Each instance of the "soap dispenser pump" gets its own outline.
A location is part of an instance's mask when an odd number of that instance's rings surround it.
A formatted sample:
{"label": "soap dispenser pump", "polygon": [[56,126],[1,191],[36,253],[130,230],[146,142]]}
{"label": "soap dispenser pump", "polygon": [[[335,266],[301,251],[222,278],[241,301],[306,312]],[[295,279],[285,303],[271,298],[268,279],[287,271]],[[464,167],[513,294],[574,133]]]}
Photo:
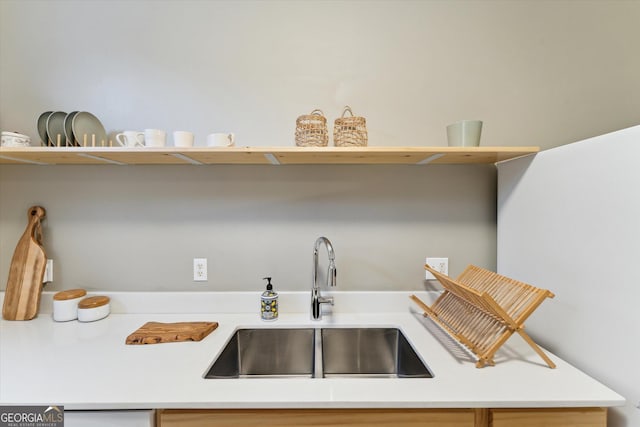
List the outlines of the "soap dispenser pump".
{"label": "soap dispenser pump", "polygon": [[278,319],[278,294],[273,290],[273,286],[271,283],[271,277],[266,277],[262,279],[267,281],[266,290],[262,293],[261,298],[261,306],[260,311],[261,315],[261,319],[267,321],[272,321]]}

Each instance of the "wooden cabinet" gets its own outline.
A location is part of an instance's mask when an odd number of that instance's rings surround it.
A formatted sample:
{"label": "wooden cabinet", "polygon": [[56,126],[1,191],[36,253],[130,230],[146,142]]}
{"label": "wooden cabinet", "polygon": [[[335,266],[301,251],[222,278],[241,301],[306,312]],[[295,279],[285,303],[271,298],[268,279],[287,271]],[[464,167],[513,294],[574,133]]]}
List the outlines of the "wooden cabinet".
{"label": "wooden cabinet", "polygon": [[371,426],[382,427],[539,427],[606,427],[607,408],[546,408],[512,409],[507,409],[231,409],[209,410],[171,409],[158,411],[156,427],[319,427],[334,426],[367,427]]}
{"label": "wooden cabinet", "polygon": [[492,409],[490,412],[490,427],[538,427],[542,426],[547,427],[602,427],[606,426],[607,412],[607,408],[548,408],[546,409]]}
{"label": "wooden cabinet", "polygon": [[416,427],[475,427],[474,420],[474,410],[470,409],[278,409],[248,410],[239,409],[237,410],[167,410],[159,411],[156,427],[308,427],[344,426],[355,427],[395,427],[399,426]]}
{"label": "wooden cabinet", "polygon": [[122,427],[154,427],[155,423],[155,415],[153,410],[112,410],[106,411],[98,410],[88,411],[84,410],[80,411],[64,411],[64,427],[111,427],[115,426]]}

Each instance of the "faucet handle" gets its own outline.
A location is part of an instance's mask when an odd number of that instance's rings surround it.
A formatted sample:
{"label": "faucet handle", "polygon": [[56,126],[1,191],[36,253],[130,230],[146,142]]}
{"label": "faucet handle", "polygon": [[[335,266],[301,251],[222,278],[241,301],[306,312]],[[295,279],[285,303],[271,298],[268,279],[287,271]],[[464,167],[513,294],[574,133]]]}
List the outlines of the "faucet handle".
{"label": "faucet handle", "polygon": [[327,303],[333,306],[334,304],[334,297],[319,297],[318,300],[319,304],[322,304]]}

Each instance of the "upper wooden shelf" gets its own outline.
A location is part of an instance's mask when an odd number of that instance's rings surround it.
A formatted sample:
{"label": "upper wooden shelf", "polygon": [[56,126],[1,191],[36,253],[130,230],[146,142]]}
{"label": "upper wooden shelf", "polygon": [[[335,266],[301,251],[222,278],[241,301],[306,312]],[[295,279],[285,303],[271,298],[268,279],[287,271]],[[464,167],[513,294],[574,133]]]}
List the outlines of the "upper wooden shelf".
{"label": "upper wooden shelf", "polygon": [[539,152],[539,147],[350,147],[283,147],[181,148],[170,147],[158,148],[56,147],[28,147],[14,148],[0,147],[0,164],[121,164],[125,165],[162,164],[344,164],[488,164],[511,159]]}

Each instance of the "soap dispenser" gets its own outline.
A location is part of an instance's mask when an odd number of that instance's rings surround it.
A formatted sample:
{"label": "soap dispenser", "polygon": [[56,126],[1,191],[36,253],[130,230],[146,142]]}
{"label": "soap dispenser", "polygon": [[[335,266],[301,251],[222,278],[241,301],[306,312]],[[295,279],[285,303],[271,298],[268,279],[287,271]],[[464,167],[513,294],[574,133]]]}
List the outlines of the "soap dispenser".
{"label": "soap dispenser", "polygon": [[266,290],[262,293],[261,298],[261,306],[260,311],[261,315],[261,319],[267,321],[272,321],[278,319],[278,294],[273,290],[273,286],[271,283],[271,277],[266,277],[262,279],[267,281]]}

